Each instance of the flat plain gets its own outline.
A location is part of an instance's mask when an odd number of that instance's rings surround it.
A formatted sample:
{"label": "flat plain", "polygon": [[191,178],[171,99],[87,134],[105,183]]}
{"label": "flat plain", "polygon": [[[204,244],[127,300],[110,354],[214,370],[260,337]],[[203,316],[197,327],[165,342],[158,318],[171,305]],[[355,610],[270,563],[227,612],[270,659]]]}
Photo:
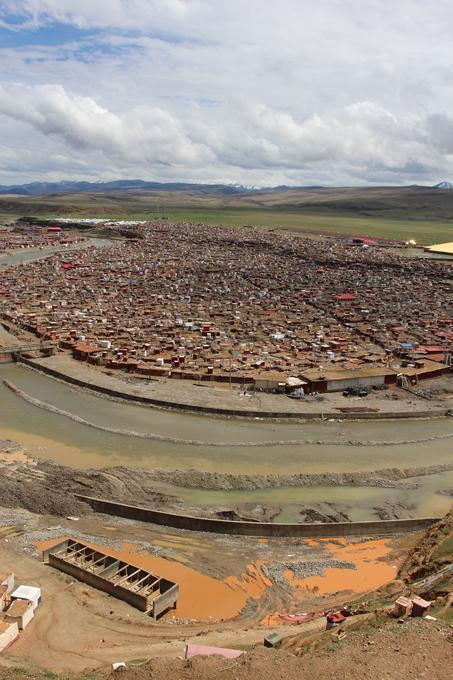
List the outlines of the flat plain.
{"label": "flat plain", "polygon": [[91,191],[87,192],[51,194],[36,196],[0,195],[0,219],[10,220],[23,215],[91,217],[146,219],[167,218],[172,221],[194,222],[232,226],[254,225],[268,229],[289,230],[294,233],[337,233],[402,240],[413,239],[419,243],[432,244],[451,240],[453,236],[453,191],[419,187],[390,188],[386,187],[329,189],[323,188],[293,189],[289,188],[255,191],[244,191],[218,187],[203,187],[175,190],[165,189],[164,186],[155,190],[133,190],[117,192]]}

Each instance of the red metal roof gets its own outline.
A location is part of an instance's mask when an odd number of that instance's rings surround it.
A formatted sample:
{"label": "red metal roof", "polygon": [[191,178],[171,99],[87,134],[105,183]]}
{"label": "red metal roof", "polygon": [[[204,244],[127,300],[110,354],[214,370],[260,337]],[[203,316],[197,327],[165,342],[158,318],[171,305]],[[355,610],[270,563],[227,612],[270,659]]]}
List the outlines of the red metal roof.
{"label": "red metal roof", "polygon": [[354,236],[353,241],[357,243],[358,242],[370,245],[376,244],[376,241],[368,237],[355,237]]}
{"label": "red metal roof", "polygon": [[344,621],[346,617],[341,614],[340,612],[334,612],[336,613],[331,613],[327,615],[327,618],[329,622],[338,623],[340,623]]}
{"label": "red metal roof", "polygon": [[442,353],[445,351],[444,348],[440,347],[433,346],[425,347],[420,347],[417,349],[422,350],[423,350],[428,353]]}

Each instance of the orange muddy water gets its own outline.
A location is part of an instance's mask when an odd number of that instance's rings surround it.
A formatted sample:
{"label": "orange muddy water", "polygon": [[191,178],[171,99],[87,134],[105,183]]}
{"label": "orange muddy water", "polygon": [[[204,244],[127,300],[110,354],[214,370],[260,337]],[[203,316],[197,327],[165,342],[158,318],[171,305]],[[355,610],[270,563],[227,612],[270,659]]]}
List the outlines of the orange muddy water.
{"label": "orange muddy water", "polygon": [[[180,562],[150,555],[133,544],[125,544],[119,552],[89,542],[92,547],[97,548],[113,556],[177,582],[180,589],[180,598],[174,615],[179,619],[212,620],[224,620],[236,617],[246,604],[249,598],[259,599],[267,587],[271,587],[272,583],[262,575],[261,567],[272,560],[262,560],[247,565],[245,570],[239,577],[230,576],[225,579],[217,579],[206,575]],[[310,547],[320,547],[327,558],[352,561],[357,565],[357,569],[327,569],[324,575],[297,580],[291,570],[286,573],[289,582],[295,590],[295,596],[302,604],[304,592],[313,591],[317,594],[335,594],[344,590],[354,594],[365,593],[375,589],[394,578],[396,574],[396,567],[381,560],[389,555],[391,548],[390,540],[381,539],[347,543],[343,538],[333,542],[327,539],[318,541],[309,541]],[[62,538],[38,543],[37,548],[42,550],[59,542]],[[296,562],[303,557],[296,554],[292,559]],[[168,617],[174,616],[171,612]]]}
{"label": "orange muddy water", "polygon": [[[125,544],[120,551],[111,550],[107,547],[84,541],[89,545],[108,554],[176,582],[179,584],[180,597],[176,611],[167,615],[168,619],[174,615],[177,619],[215,620],[230,619],[237,615],[245,605],[249,598],[259,599],[265,588],[272,585],[260,572],[254,564],[247,565],[246,570],[240,577],[230,576],[223,580],[211,577],[178,562],[164,558],[150,555],[145,551],[141,551],[133,544]],[[64,537],[47,541],[39,542],[36,546],[39,551],[43,550],[61,541]]]}
{"label": "orange muddy water", "polygon": [[355,562],[357,569],[328,568],[323,576],[315,576],[297,580],[292,572],[288,574],[291,585],[297,589],[316,589],[317,594],[323,595],[346,591],[351,591],[358,594],[375,590],[387,582],[395,578],[398,566],[389,564],[381,560],[389,555],[391,548],[389,539],[377,539],[359,543],[347,543],[345,539],[337,539],[335,543],[325,540],[309,542],[313,547],[320,545],[331,553],[329,557],[333,559]]}

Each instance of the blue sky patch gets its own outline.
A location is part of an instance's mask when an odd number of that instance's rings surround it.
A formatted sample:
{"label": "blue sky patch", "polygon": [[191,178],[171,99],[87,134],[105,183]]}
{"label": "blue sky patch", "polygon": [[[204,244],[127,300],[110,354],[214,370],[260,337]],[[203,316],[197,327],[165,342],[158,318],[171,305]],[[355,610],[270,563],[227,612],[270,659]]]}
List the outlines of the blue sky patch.
{"label": "blue sky patch", "polygon": [[80,29],[68,24],[50,24],[33,29],[27,28],[16,30],[18,29],[10,30],[0,27],[0,47],[7,47],[18,48],[32,46],[56,46],[63,45],[70,42],[76,42],[99,35],[103,32],[97,29]]}

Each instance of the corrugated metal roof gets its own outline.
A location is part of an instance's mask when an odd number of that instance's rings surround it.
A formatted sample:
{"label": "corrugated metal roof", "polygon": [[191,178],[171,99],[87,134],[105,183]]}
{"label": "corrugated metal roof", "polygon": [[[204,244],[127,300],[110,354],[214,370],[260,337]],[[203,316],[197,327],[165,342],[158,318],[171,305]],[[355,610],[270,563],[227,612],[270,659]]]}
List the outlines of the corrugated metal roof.
{"label": "corrugated metal roof", "polygon": [[445,243],[429,246],[426,248],[431,252],[453,255],[453,242],[449,242]]}

